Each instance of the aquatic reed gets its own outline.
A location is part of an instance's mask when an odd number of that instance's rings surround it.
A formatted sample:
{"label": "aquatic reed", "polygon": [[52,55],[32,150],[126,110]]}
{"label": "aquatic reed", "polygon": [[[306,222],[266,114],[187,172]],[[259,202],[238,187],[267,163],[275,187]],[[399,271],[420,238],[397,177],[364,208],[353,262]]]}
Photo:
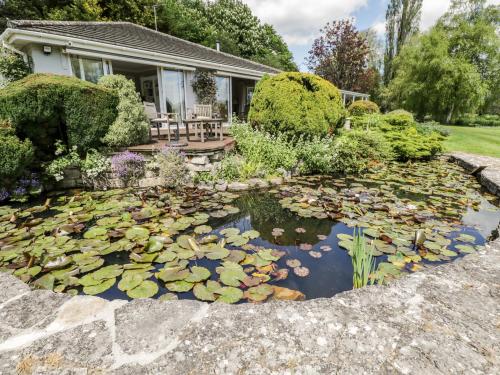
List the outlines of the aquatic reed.
{"label": "aquatic reed", "polygon": [[364,236],[359,229],[355,229],[353,235],[352,263],[353,267],[353,284],[354,288],[361,288],[371,283],[373,284],[373,279],[370,283],[370,274],[374,273],[375,269],[375,261],[373,255],[373,244],[369,248],[367,245]]}

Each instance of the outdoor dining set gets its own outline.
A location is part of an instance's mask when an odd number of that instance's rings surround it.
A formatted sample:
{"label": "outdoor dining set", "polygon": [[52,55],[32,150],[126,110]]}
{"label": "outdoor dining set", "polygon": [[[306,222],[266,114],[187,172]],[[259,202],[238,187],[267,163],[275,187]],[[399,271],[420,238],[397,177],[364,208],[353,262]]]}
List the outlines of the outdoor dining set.
{"label": "outdoor dining set", "polygon": [[[195,139],[203,143],[210,139],[223,140],[223,123],[225,120],[218,115],[213,113],[212,105],[195,104],[193,111],[183,118],[177,113],[158,113],[155,103],[144,102],[145,111],[150,121],[152,129],[156,127],[158,139],[161,137],[161,129],[166,129],[167,133],[166,136],[170,146],[185,146],[188,144],[180,142],[180,127],[184,124],[187,142],[191,142],[190,127],[193,131]],[[173,136],[172,138],[171,127],[174,128]]]}

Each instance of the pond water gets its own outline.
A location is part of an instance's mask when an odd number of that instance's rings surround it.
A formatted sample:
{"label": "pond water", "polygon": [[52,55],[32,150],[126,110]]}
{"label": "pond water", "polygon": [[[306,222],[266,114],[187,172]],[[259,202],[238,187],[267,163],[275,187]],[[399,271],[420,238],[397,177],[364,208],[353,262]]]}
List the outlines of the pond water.
{"label": "pond water", "polygon": [[[480,191],[480,185],[457,166],[441,161],[396,165],[374,170],[360,178],[303,177],[271,190],[236,194],[190,190],[183,192],[116,190],[105,192],[75,192],[55,195],[35,205],[0,205],[0,271],[9,272],[36,286],[74,294],[92,294],[108,299],[144,298],[219,300],[225,302],[263,301],[271,298],[294,299],[329,297],[353,287],[353,271],[350,254],[354,227],[362,228],[368,243],[373,246],[379,280],[385,280],[456,259],[481,248],[499,225],[500,217],[497,198]],[[413,242],[416,230],[422,230],[427,239],[417,247]]]}

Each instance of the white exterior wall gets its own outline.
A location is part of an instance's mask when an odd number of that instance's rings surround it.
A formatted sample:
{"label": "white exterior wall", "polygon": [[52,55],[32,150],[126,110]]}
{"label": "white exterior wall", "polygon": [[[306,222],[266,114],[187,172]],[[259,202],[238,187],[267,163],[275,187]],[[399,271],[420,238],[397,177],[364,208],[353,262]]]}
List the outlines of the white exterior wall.
{"label": "white exterior wall", "polygon": [[192,112],[194,108],[194,106],[197,102],[197,98],[192,87],[191,83],[194,77],[194,72],[188,71],[186,71],[185,74],[186,106],[186,110],[188,113],[191,109]]}
{"label": "white exterior wall", "polygon": [[33,44],[28,47],[26,51],[32,59],[34,73],[50,73],[64,75],[71,75],[71,69],[67,55],[62,53],[62,48],[52,46],[52,52],[47,55],[43,53],[43,46],[41,45]]}

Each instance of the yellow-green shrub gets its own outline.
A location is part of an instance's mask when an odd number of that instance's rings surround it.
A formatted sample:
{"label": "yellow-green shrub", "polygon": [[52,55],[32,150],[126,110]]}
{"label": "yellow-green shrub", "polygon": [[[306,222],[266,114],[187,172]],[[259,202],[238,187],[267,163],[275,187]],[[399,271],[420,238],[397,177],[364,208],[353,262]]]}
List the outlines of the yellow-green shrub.
{"label": "yellow-green shrub", "polygon": [[371,101],[367,100],[358,100],[353,102],[352,102],[348,108],[348,110],[351,116],[362,116],[362,115],[378,113],[380,112],[380,110],[377,104]]}
{"label": "yellow-green shrub", "polygon": [[326,135],[338,125],[345,113],[341,99],[340,91],[331,83],[314,74],[294,72],[287,72],[271,77],[266,75],[256,86],[249,112],[248,118],[252,126],[256,127],[271,134],[286,133],[287,135],[322,136]]}
{"label": "yellow-green shrub", "polygon": [[399,109],[387,113],[383,115],[383,120],[390,124],[390,125],[404,127],[410,126],[416,124],[412,113],[401,109]]}

